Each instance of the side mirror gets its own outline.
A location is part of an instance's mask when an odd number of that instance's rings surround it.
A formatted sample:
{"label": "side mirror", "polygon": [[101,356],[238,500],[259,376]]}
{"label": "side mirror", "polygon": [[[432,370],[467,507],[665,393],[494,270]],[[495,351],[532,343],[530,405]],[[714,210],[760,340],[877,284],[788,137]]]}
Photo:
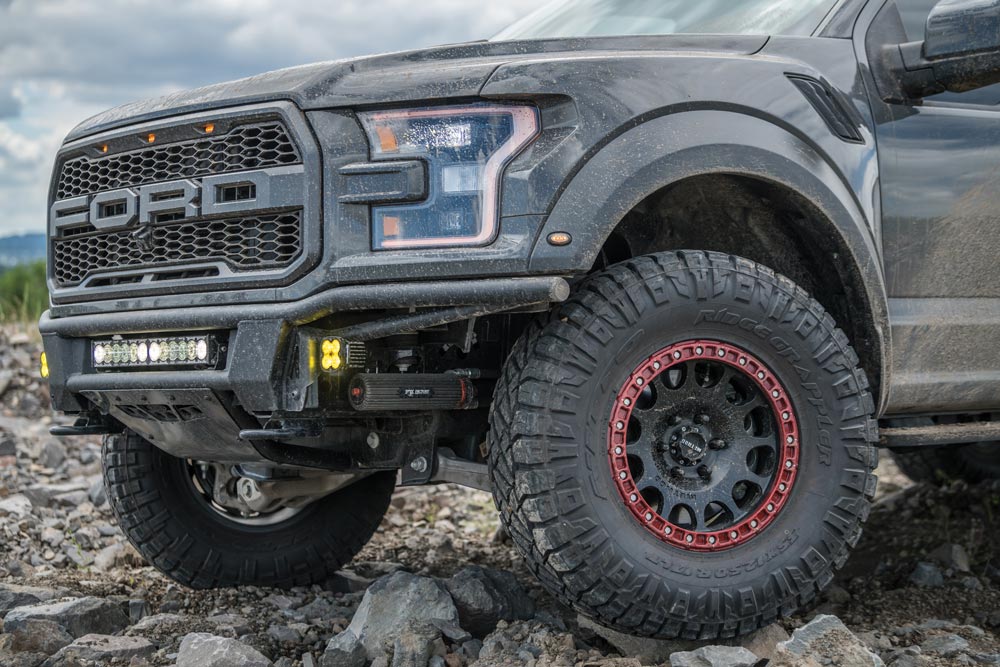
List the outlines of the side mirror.
{"label": "side mirror", "polygon": [[924,41],[898,45],[903,63],[902,80],[903,88],[910,97],[919,98],[947,91],[962,92],[1000,83],[1000,0],[941,0],[932,10],[928,16]]}

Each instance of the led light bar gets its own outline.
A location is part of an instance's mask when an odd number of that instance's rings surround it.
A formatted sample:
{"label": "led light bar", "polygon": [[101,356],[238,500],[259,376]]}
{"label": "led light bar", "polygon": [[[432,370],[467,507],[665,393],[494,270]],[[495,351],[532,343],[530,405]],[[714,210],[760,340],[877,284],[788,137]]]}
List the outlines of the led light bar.
{"label": "led light bar", "polygon": [[213,335],[201,336],[158,336],[139,338],[92,341],[92,361],[96,369],[129,368],[184,367],[206,367],[215,365],[219,356],[219,344]]}

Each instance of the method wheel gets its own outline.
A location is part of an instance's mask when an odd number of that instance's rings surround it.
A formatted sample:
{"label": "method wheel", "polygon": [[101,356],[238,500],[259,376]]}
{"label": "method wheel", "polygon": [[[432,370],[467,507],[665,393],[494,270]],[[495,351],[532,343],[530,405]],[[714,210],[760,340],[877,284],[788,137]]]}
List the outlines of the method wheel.
{"label": "method wheel", "polygon": [[569,301],[529,329],[511,352],[492,407],[489,461],[495,500],[515,544],[543,583],[560,598],[605,625],[628,633],[666,638],[713,639],[747,633],[810,604],[830,581],[858,540],[874,494],[877,430],[868,382],[844,335],[817,303],[789,281],[748,260],[709,252],[662,253],[613,266],[578,286]]}
{"label": "method wheel", "polygon": [[179,583],[199,589],[246,585],[288,588],[322,583],[350,561],[370,539],[388,508],[395,483],[395,474],[377,473],[300,508],[285,508],[257,516],[238,516],[212,504],[206,496],[204,479],[199,477],[199,469],[186,460],[170,456],[133,433],[107,436],[103,448],[104,480],[112,508],[126,537],[153,566]]}

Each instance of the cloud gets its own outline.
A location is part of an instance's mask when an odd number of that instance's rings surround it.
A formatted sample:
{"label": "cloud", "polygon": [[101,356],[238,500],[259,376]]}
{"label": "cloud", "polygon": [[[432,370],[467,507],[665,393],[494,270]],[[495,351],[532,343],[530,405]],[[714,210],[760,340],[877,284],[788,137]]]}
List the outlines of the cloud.
{"label": "cloud", "polygon": [[0,234],[43,230],[50,165],[62,137],[79,121],[113,105],[308,62],[486,38],[538,5],[537,0],[508,0],[504,3],[483,3],[461,0],[343,0],[326,4],[307,0],[15,0],[0,0]]}
{"label": "cloud", "polygon": [[22,103],[20,99],[14,95],[13,89],[6,87],[0,87],[0,119],[12,118],[20,115],[22,108]]}

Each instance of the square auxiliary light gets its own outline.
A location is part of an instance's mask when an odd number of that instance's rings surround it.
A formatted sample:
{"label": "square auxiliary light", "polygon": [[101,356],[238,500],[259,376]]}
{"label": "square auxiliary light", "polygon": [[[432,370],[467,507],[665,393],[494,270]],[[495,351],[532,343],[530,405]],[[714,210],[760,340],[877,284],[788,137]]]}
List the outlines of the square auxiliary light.
{"label": "square auxiliary light", "polygon": [[214,366],[219,358],[219,345],[217,339],[210,334],[200,336],[155,336],[139,338],[92,341],[91,347],[93,364],[96,369],[178,367],[193,367],[200,368]]}

